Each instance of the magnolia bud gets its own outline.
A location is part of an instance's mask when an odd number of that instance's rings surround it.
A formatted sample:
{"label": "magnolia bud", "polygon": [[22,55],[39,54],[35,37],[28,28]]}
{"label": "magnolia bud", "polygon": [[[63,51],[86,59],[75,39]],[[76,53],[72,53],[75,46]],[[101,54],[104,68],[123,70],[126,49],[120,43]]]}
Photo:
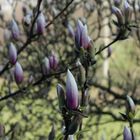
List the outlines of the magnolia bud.
{"label": "magnolia bud", "polygon": [[14,71],[14,75],[16,83],[19,84],[22,82],[24,77],[23,76],[23,71],[21,66],[20,63],[16,62],[15,70]]}
{"label": "magnolia bud", "polygon": [[74,116],[71,122],[68,127],[68,130],[67,130],[65,135],[72,135],[77,131],[78,127],[80,124],[81,120],[81,116],[77,115],[75,116]]}
{"label": "magnolia bud", "polygon": [[16,63],[17,59],[17,52],[16,48],[13,43],[11,43],[8,45],[8,49],[9,61],[12,62],[10,63],[14,65]]}
{"label": "magnolia bud", "polygon": [[13,39],[17,40],[18,38],[19,40],[20,33],[19,28],[15,20],[12,20],[11,22],[11,26],[10,27]]}
{"label": "magnolia bud", "polygon": [[83,23],[79,20],[78,19],[77,24],[75,35],[75,43],[78,50],[81,46],[82,45],[81,42],[82,31],[84,27]]}
{"label": "magnolia bud", "polygon": [[67,71],[66,84],[66,97],[67,105],[69,109],[77,109],[79,105],[79,103],[78,90],[76,82],[71,72],[69,70]]}
{"label": "magnolia bud", "polygon": [[57,94],[59,102],[59,109],[62,110],[62,109],[65,105],[65,93],[63,88],[59,83],[57,86]]}
{"label": "magnolia bud", "polygon": [[88,90],[87,88],[84,92],[83,101],[83,105],[86,106],[88,105],[89,101],[89,95]]}
{"label": "magnolia bud", "polygon": [[132,136],[131,132],[129,128],[125,126],[124,128],[123,135],[123,140],[132,140]]}
{"label": "magnolia bud", "polygon": [[42,14],[44,13],[40,13],[37,19],[37,33],[39,34],[43,34],[44,33],[46,24],[44,15]]}
{"label": "magnolia bud", "polygon": [[113,8],[112,6],[112,12],[116,15],[118,22],[120,25],[124,24],[124,18],[121,10],[118,8],[114,6]]}
{"label": "magnolia bud", "polygon": [[44,75],[48,75],[50,72],[50,65],[49,60],[46,56],[43,60],[42,68],[43,72]]}
{"label": "magnolia bud", "polygon": [[134,116],[135,114],[135,108],[136,108],[134,103],[131,97],[127,95],[127,113],[130,118]]}
{"label": "magnolia bud", "polygon": [[58,57],[57,56],[53,51],[50,57],[49,55],[49,60],[50,66],[53,70],[57,69],[58,65]]}
{"label": "magnolia bud", "polygon": [[84,84],[86,80],[85,74],[85,72],[86,74],[85,69],[79,60],[78,60],[77,64],[79,71],[78,75],[77,76],[79,85],[82,87]]}
{"label": "magnolia bud", "polygon": [[124,6],[124,10],[125,18],[125,22],[128,23],[131,21],[132,13],[132,8],[127,1],[125,1]]}
{"label": "magnolia bud", "polygon": [[69,24],[68,23],[67,28],[68,32],[70,36],[70,37],[74,38],[75,36],[74,30],[73,29],[71,25]]}
{"label": "magnolia bud", "polygon": [[87,27],[88,26],[84,25],[81,36],[81,44],[83,48],[87,49],[91,47],[90,41],[91,41],[90,37],[88,35],[87,31]]}

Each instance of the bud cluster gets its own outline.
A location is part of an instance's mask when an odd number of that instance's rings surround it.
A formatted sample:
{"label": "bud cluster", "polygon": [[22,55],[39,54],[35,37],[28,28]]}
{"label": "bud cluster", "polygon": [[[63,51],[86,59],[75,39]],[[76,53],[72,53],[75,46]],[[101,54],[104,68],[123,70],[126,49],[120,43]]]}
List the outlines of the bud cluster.
{"label": "bud cluster", "polygon": [[56,53],[52,52],[50,56],[49,57],[45,57],[42,62],[42,70],[44,75],[46,75],[50,74],[51,70],[55,70],[59,67],[58,66],[59,61],[57,56]]}
{"label": "bud cluster", "polygon": [[20,84],[23,80],[23,70],[20,64],[17,60],[17,50],[14,44],[11,42],[8,46],[8,54],[9,60],[12,65],[15,65],[14,74],[15,80],[17,84]]}
{"label": "bud cluster", "polygon": [[[61,112],[64,119],[65,125],[64,135],[72,135],[76,132],[78,127],[79,127],[83,115],[81,111],[79,110],[80,106],[79,101],[79,94],[77,84],[73,75],[70,71],[71,70],[67,70],[66,83],[66,92],[64,89],[59,83],[57,86],[57,92],[59,104],[59,108]],[[85,96],[87,96],[87,93],[85,93]]]}
{"label": "bud cluster", "polygon": [[113,15],[114,13],[117,19],[117,22],[115,22],[117,26],[119,26],[120,27],[125,25],[126,26],[131,22],[132,16],[132,8],[129,3],[125,0],[124,5],[123,3],[123,8],[121,8],[118,6],[116,5],[119,5],[120,2],[119,1],[115,1],[116,6],[113,6],[112,9]]}

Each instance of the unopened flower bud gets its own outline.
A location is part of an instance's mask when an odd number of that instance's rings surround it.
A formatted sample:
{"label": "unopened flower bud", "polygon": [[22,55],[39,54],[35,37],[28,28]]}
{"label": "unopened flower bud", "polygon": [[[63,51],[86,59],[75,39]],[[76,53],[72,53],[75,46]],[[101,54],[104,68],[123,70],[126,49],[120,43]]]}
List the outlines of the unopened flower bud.
{"label": "unopened flower bud", "polygon": [[87,26],[85,24],[82,31],[81,40],[81,44],[83,48],[87,49],[91,47],[90,41],[91,41],[90,37],[88,35],[87,30]]}
{"label": "unopened flower bud", "polygon": [[16,62],[15,70],[14,71],[14,75],[16,83],[19,84],[23,81],[24,76],[23,75],[23,70],[19,62]]}
{"label": "unopened flower bud", "polygon": [[82,44],[81,43],[82,31],[84,26],[82,22],[79,20],[78,19],[77,24],[75,35],[75,43],[77,48],[79,49],[80,48]]}
{"label": "unopened flower bud", "polygon": [[124,24],[124,18],[121,10],[118,8],[114,6],[113,8],[112,6],[112,11],[115,15],[117,18],[118,22],[120,25]]}
{"label": "unopened flower bud", "polygon": [[78,60],[77,64],[78,66],[79,72],[77,76],[79,85],[82,87],[84,84],[86,80],[85,74],[85,72],[86,74],[85,69],[79,60]]}
{"label": "unopened flower bud", "polygon": [[70,37],[74,38],[75,36],[74,30],[73,29],[71,25],[69,23],[67,26],[68,32]]}
{"label": "unopened flower bud", "polygon": [[16,48],[13,43],[11,43],[8,45],[8,49],[9,61],[12,62],[10,63],[14,65],[16,63],[17,59],[17,52]]}
{"label": "unopened flower bud", "polygon": [[46,56],[43,60],[42,66],[42,70],[44,75],[48,75],[50,72],[50,65],[49,60]]}
{"label": "unopened flower bud", "polygon": [[43,34],[45,32],[45,28],[46,24],[45,18],[43,14],[44,13],[40,13],[37,19],[37,33],[39,34]]}
{"label": "unopened flower bud", "polygon": [[125,1],[124,6],[124,12],[125,18],[125,22],[128,23],[131,21],[132,13],[132,8],[127,1]]}
{"label": "unopened flower bud", "polygon": [[67,105],[69,109],[77,109],[79,105],[79,103],[78,90],[77,85],[75,79],[70,71],[68,69],[67,73],[66,82],[66,97]]}
{"label": "unopened flower bud", "polygon": [[51,69],[55,70],[56,68],[57,70],[58,64],[58,59],[57,55],[53,52],[52,53],[49,57],[49,61]]}
{"label": "unopened flower bud", "polygon": [[131,132],[129,128],[125,126],[124,128],[123,135],[123,140],[132,140],[132,136]]}
{"label": "unopened flower bud", "polygon": [[89,101],[89,95],[88,90],[87,88],[84,92],[83,101],[83,105],[86,106],[88,105]]}
{"label": "unopened flower bud", "polygon": [[127,113],[130,118],[134,116],[135,114],[135,110],[136,108],[134,102],[131,97],[127,95]]}
{"label": "unopened flower bud", "polygon": [[78,127],[80,124],[81,120],[81,116],[79,115],[75,115],[77,116],[74,116],[70,124],[66,133],[66,135],[72,135],[77,131]]}
{"label": "unopened flower bud", "polygon": [[11,22],[11,26],[10,27],[13,39],[18,40],[20,36],[20,33],[19,28],[15,20],[12,20]]}
{"label": "unopened flower bud", "polygon": [[59,109],[62,110],[62,109],[65,105],[66,104],[65,99],[65,93],[63,88],[59,83],[57,86],[57,93],[59,104]]}

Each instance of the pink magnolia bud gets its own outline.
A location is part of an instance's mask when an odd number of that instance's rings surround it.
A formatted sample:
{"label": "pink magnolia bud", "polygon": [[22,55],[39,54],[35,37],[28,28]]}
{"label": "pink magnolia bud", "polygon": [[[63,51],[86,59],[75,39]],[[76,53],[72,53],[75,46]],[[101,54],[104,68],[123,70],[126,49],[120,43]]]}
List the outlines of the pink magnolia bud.
{"label": "pink magnolia bud", "polygon": [[19,27],[18,26],[15,20],[12,20],[11,22],[11,26],[10,27],[13,39],[18,40],[20,35]]}
{"label": "pink magnolia bud", "polygon": [[75,35],[75,43],[77,48],[79,49],[80,48],[82,44],[81,43],[82,31],[84,27],[83,23],[79,20],[78,19],[77,24]]}
{"label": "pink magnolia bud", "polygon": [[16,48],[13,43],[11,43],[8,45],[8,49],[9,61],[12,62],[10,63],[14,65],[16,63],[17,59],[17,52]]}
{"label": "pink magnolia bud", "polygon": [[118,22],[120,25],[124,24],[124,16],[121,10],[118,8],[114,6],[112,8],[112,12],[114,13],[117,18]]}
{"label": "pink magnolia bud", "polygon": [[77,109],[79,105],[79,103],[78,90],[76,82],[71,72],[69,70],[67,71],[66,84],[66,97],[67,105],[69,109]]}
{"label": "pink magnolia bud", "polygon": [[131,132],[129,128],[125,126],[124,128],[123,135],[123,140],[132,140],[132,136]]}
{"label": "pink magnolia bud", "polygon": [[14,71],[14,75],[16,83],[19,84],[23,81],[24,76],[23,75],[23,70],[20,64],[21,63],[16,62],[15,70]]}
{"label": "pink magnolia bud", "polygon": [[37,33],[39,34],[43,34],[44,33],[46,24],[44,15],[42,14],[44,13],[40,13],[37,19]]}
{"label": "pink magnolia bud", "polygon": [[42,68],[43,72],[44,75],[48,75],[50,72],[50,65],[49,60],[46,56],[43,60]]}
{"label": "pink magnolia bud", "polygon": [[58,64],[58,59],[57,55],[53,52],[52,53],[49,57],[49,61],[51,69],[55,70],[56,68],[57,70]]}

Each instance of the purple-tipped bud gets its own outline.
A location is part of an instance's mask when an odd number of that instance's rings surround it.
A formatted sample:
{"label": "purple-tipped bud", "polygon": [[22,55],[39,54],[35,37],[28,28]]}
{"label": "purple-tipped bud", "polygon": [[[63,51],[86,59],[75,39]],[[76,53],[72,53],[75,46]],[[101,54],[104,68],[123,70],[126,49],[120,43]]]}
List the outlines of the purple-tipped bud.
{"label": "purple-tipped bud", "polygon": [[127,95],[127,112],[129,113],[126,113],[130,116],[128,117],[134,117],[129,115],[131,115],[132,112],[132,115],[135,115],[135,111],[136,107],[134,103],[134,102],[131,97]]}
{"label": "purple-tipped bud", "polygon": [[10,63],[14,65],[16,63],[17,59],[17,52],[16,48],[13,43],[11,43],[8,45],[8,49],[9,61],[12,62]]}
{"label": "purple-tipped bud", "polygon": [[11,22],[11,26],[10,27],[13,39],[18,40],[20,36],[20,33],[19,28],[15,20],[12,20]]}
{"label": "purple-tipped bud", "polygon": [[112,8],[112,13],[114,13],[117,18],[118,22],[120,25],[124,24],[124,18],[121,10],[118,8],[114,6]]}
{"label": "purple-tipped bud", "polygon": [[123,135],[123,140],[132,140],[132,136],[131,132],[129,128],[125,126],[124,128]]}
{"label": "purple-tipped bud", "polygon": [[44,75],[48,75],[50,72],[50,65],[49,60],[46,56],[43,60],[42,69]]}
{"label": "purple-tipped bud", "polygon": [[39,34],[43,34],[45,32],[45,28],[46,24],[45,18],[43,14],[44,13],[40,13],[37,19],[37,33]]}
{"label": "purple-tipped bud", "polygon": [[49,61],[51,69],[56,70],[58,66],[58,59],[57,55],[53,52],[52,53],[49,57]]}
{"label": "purple-tipped bud", "polygon": [[77,24],[75,35],[75,43],[77,48],[79,49],[80,48],[82,44],[81,43],[82,31],[84,27],[83,23],[79,20],[78,19]]}
{"label": "purple-tipped bud", "polygon": [[67,28],[68,32],[70,37],[74,38],[75,36],[74,30],[73,29],[71,25],[69,24],[68,23]]}
{"label": "purple-tipped bud", "polygon": [[23,75],[23,70],[20,64],[21,63],[16,62],[15,70],[14,71],[14,75],[16,83],[19,84],[23,81],[24,76]]}
{"label": "purple-tipped bud", "polygon": [[78,90],[77,85],[75,79],[70,71],[68,69],[67,73],[66,82],[66,97],[67,105],[69,109],[77,109],[79,105],[79,103]]}
{"label": "purple-tipped bud", "polygon": [[132,13],[132,8],[127,1],[125,1],[124,5],[124,9],[125,19],[126,24],[127,23],[131,21]]}
{"label": "purple-tipped bud", "polygon": [[59,104],[59,109],[62,110],[62,109],[65,105],[66,101],[65,103],[65,93],[63,88],[62,85],[58,84],[57,87],[57,93]]}
{"label": "purple-tipped bud", "polygon": [[83,28],[81,38],[81,44],[83,48],[87,49],[91,47],[90,41],[91,41],[90,37],[88,35],[87,28],[86,24]]}

